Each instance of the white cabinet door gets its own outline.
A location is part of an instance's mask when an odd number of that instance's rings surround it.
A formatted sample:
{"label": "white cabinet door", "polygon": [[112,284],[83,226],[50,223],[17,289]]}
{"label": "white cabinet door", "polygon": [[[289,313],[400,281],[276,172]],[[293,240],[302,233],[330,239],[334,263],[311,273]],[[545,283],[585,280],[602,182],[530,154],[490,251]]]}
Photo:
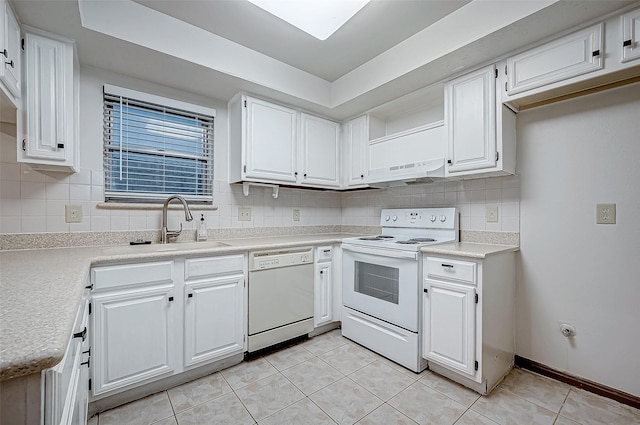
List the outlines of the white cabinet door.
{"label": "white cabinet door", "polygon": [[603,44],[603,24],[598,24],[529,50],[507,59],[507,83],[506,90],[508,95],[512,95],[601,69],[604,65],[603,59],[604,55]]}
{"label": "white cabinet door", "polygon": [[154,286],[154,287],[117,291],[93,295],[93,344],[95,355],[92,356],[94,385],[93,394],[97,395],[166,374],[170,374],[175,368],[174,319],[176,303],[173,299],[173,286]]}
{"label": "white cabinet door", "polygon": [[623,45],[622,58],[622,62],[628,62],[640,58],[640,9],[637,9],[622,16],[622,41]]}
{"label": "white cabinet door", "polygon": [[237,275],[226,277],[185,284],[184,337],[184,344],[185,366],[190,366],[223,358],[236,353],[242,353],[244,344],[244,275]]}
{"label": "white cabinet door", "polygon": [[368,141],[368,121],[367,116],[362,116],[343,124],[342,142],[343,144],[344,160],[343,164],[347,187],[358,186],[365,186],[364,182],[366,174],[366,166],[367,162],[366,158]]}
{"label": "white cabinet door", "polygon": [[340,174],[339,159],[340,127],[337,123],[307,114],[301,112],[301,136],[300,140],[301,148],[301,171],[300,182],[304,185],[317,185],[325,187],[338,187]]}
{"label": "white cabinet door", "polygon": [[2,31],[2,37],[3,41],[0,45],[0,58],[2,62],[0,65],[0,79],[13,96],[17,98],[21,97],[21,72],[20,27],[8,3],[3,1],[0,5],[1,10],[0,13],[0,19],[2,19],[2,23],[0,23],[0,31]]}
{"label": "white cabinet door", "polygon": [[246,97],[244,106],[246,115],[245,127],[246,159],[246,169],[244,173],[246,178],[274,182],[284,182],[295,183],[297,179],[297,171],[296,166],[297,156],[296,145],[297,111],[251,97]]}
{"label": "white cabinet door", "polygon": [[25,93],[24,143],[19,153],[19,160],[23,162],[77,168],[75,146],[75,91],[73,45],[74,44],[36,34],[25,33],[25,65],[26,70]]}
{"label": "white cabinet door", "polygon": [[495,167],[497,163],[496,133],[496,69],[493,65],[478,70],[447,82],[445,86],[445,132],[448,142],[448,164],[447,171],[452,174],[459,172]]}
{"label": "white cabinet door", "polygon": [[423,328],[424,328],[423,345],[423,356],[429,360],[471,376],[475,376],[475,324],[475,290],[473,286],[453,284],[429,280],[425,280]]}
{"label": "white cabinet door", "polygon": [[333,305],[332,300],[333,294],[332,263],[328,262],[316,264],[314,287],[314,326],[316,327],[332,321],[333,317],[332,313]]}

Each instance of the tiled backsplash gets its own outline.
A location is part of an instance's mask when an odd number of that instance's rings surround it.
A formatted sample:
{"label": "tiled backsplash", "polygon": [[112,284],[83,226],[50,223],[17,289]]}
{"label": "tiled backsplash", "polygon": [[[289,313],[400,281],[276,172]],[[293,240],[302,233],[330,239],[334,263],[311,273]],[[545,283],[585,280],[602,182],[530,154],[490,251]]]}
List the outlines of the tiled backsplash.
{"label": "tiled backsplash", "polygon": [[[339,225],[378,226],[381,208],[457,206],[461,214],[460,229],[470,231],[519,232],[519,220],[520,180],[518,176],[480,179],[412,185],[400,188],[340,192],[282,188],[277,199],[272,198],[272,190],[253,186],[248,197],[243,196],[241,185],[230,185],[223,181],[214,181],[214,200],[217,210],[193,210],[195,220],[186,224],[181,213],[172,210],[169,215],[169,228],[178,228],[182,221],[184,229],[195,229],[201,214],[205,214],[209,229]],[[32,170],[28,165],[16,163],[15,142],[6,137],[0,144],[0,233],[93,232],[158,230],[161,226],[161,210],[105,209],[98,206],[104,202],[102,170],[86,170],[73,174]],[[81,205],[83,214],[82,223],[65,223],[65,208],[67,204]],[[498,222],[486,223],[486,205],[496,205],[498,209]],[[238,221],[239,207],[251,207],[252,221]],[[300,209],[300,221],[293,221],[293,209]]]}

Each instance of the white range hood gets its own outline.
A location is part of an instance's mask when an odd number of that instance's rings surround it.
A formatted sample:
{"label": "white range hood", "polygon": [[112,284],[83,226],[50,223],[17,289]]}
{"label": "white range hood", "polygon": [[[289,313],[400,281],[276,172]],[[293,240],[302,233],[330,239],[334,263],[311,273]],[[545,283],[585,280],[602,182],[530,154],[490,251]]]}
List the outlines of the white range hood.
{"label": "white range hood", "polygon": [[444,124],[441,120],[437,122],[392,135],[370,141],[368,148],[368,174],[365,181],[369,186],[380,188],[403,186],[409,183],[430,182],[435,179],[444,178],[445,173],[444,136]]}

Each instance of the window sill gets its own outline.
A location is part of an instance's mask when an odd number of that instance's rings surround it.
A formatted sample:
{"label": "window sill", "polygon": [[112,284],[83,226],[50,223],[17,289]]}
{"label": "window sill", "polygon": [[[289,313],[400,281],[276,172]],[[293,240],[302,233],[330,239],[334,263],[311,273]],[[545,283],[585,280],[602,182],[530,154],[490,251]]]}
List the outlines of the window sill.
{"label": "window sill", "polygon": [[[97,209],[120,210],[163,210],[163,204],[139,203],[117,203],[111,202],[107,203],[103,202],[96,205]],[[219,206],[215,205],[189,204],[189,209],[194,211],[203,210],[217,210]],[[169,204],[168,210],[182,210],[183,208],[182,204],[178,203],[174,204]]]}

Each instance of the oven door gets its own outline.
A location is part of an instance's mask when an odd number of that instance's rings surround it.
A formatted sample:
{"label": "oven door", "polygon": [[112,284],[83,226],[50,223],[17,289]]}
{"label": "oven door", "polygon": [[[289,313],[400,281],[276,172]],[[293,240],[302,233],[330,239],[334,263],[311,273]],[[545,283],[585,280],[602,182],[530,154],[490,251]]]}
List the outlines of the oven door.
{"label": "oven door", "polygon": [[411,331],[418,332],[419,312],[419,261],[417,252],[402,251],[343,244],[343,305]]}

